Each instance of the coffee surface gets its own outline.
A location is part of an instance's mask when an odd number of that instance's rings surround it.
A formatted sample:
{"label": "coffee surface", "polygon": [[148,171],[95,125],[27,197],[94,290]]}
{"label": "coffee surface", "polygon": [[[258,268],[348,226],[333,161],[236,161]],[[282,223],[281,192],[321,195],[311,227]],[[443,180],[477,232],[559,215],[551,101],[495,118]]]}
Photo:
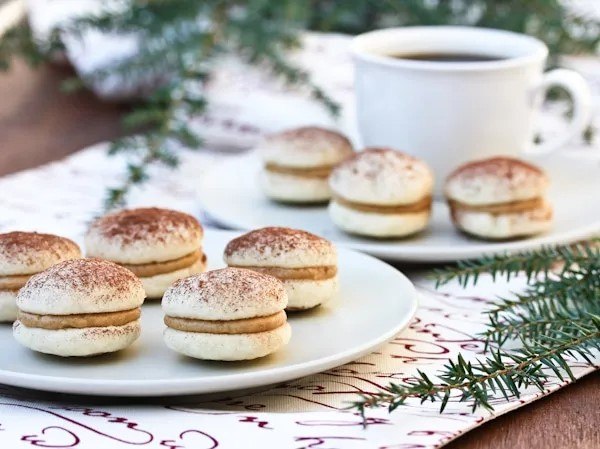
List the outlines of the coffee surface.
{"label": "coffee surface", "polygon": [[492,55],[469,53],[411,53],[407,54],[393,54],[388,56],[396,59],[415,60],[421,61],[444,62],[485,62],[502,60],[507,58]]}

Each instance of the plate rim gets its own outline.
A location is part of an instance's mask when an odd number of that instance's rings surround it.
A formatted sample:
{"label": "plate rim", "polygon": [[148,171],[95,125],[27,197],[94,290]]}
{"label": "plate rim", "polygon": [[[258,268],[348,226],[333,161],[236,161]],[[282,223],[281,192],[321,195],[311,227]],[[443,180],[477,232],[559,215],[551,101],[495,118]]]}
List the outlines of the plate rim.
{"label": "plate rim", "polygon": [[[271,385],[314,374],[354,361],[383,345],[408,326],[415,315],[419,304],[419,294],[413,282],[402,272],[389,264],[370,255],[347,248],[340,248],[341,252],[350,252],[369,259],[389,270],[393,270],[410,294],[403,297],[403,301],[410,301],[409,311],[395,326],[377,337],[345,351],[303,363],[251,372],[244,372],[232,374],[204,376],[170,379],[114,380],[75,378],[26,373],[0,368],[0,383],[8,385],[36,390],[92,396],[112,396],[143,397],[170,396],[192,394],[206,394],[231,391]],[[227,235],[232,238],[241,233],[234,231],[207,229],[205,235],[216,234]],[[234,390],[222,387],[235,381],[236,386]],[[152,389],[152,394],[139,392],[145,389]]]}
{"label": "plate rim", "polygon": [[[523,239],[501,242],[476,241],[476,246],[450,245],[431,247],[424,246],[420,247],[415,243],[411,244],[408,240],[402,240],[405,245],[391,247],[380,241],[341,241],[332,239],[333,243],[342,247],[348,248],[392,261],[409,262],[447,263],[473,259],[485,256],[519,252],[532,250],[546,246],[570,244],[580,240],[588,238],[600,232],[600,219],[591,224],[563,232],[558,235],[541,235]],[[215,186],[210,186],[210,181],[217,178],[217,170],[211,170],[200,180],[199,189],[202,209],[204,213],[218,224],[237,231],[248,231],[252,228],[241,225],[226,218],[206,207],[204,192],[214,190]],[[215,168],[219,169],[246,160],[257,162],[256,156],[251,152],[232,157],[215,164]]]}

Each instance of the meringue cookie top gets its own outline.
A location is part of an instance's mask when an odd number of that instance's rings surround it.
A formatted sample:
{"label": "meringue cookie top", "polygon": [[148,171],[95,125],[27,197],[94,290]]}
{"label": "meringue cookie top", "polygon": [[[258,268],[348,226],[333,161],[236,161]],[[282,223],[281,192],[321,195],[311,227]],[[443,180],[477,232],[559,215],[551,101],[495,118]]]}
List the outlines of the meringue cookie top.
{"label": "meringue cookie top", "polygon": [[434,182],[433,175],[429,167],[422,161],[406,154],[388,148],[367,148],[339,165],[333,171],[330,177],[330,186],[334,193],[344,199],[358,203],[387,206],[392,205],[402,205],[414,203],[431,195]]}
{"label": "meringue cookie top", "polygon": [[336,165],[354,153],[351,142],[340,133],[319,127],[302,127],[285,131],[267,136],[257,148],[265,163],[294,168],[306,168]]}
{"label": "meringue cookie top", "polygon": [[0,234],[0,276],[25,275],[40,272],[59,262],[82,257],[77,244],[68,239],[54,235],[31,232],[12,232]]}
{"label": "meringue cookie top", "polygon": [[542,170],[521,160],[507,157],[496,157],[472,162],[461,166],[449,175],[445,185],[445,194],[448,199],[471,205],[490,205],[531,199],[545,195],[549,183],[548,178]]}
{"label": "meringue cookie top", "polygon": [[184,256],[198,250],[201,246],[203,235],[203,230],[199,222],[192,216],[178,211],[156,208],[138,208],[123,210],[103,216],[92,223],[85,236],[86,254],[91,257],[98,257],[124,264],[140,264],[173,260]]}
{"label": "meringue cookie top", "polygon": [[129,310],[141,306],[145,297],[144,289],[140,280],[129,270],[111,262],[99,259],[76,259],[59,263],[46,270],[31,277],[22,289],[18,293],[16,302],[19,309],[30,313],[46,315],[62,315],[111,312]]}
{"label": "meringue cookie top", "polygon": [[295,268],[326,266],[337,266],[337,255],[335,246],[327,240],[305,231],[281,227],[266,227],[245,234],[229,242],[224,251],[224,260],[229,265],[244,267],[249,266]]}
{"label": "meringue cookie top", "polygon": [[188,277],[175,282],[165,293],[162,300],[162,307],[166,315],[174,317],[207,320],[233,320],[272,315],[281,311],[287,306],[288,298],[283,284],[276,278],[249,270],[236,268],[225,268]]}

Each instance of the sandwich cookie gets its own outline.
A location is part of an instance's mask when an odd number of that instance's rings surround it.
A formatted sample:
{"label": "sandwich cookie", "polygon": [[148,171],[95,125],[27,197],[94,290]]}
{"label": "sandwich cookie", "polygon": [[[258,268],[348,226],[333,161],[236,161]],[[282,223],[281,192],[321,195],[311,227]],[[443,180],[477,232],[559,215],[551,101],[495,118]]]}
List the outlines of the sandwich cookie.
{"label": "sandwich cookie", "polygon": [[431,210],[433,184],[434,184],[432,172],[424,162],[393,149],[369,148],[357,154],[334,169],[330,178],[330,185],[334,195],[329,206],[330,217],[337,226],[348,233],[381,238],[401,237],[416,233],[427,226]]}
{"label": "sandwich cookie", "polygon": [[206,257],[202,249],[203,230],[199,222],[193,217],[187,214],[173,210],[154,208],[140,208],[120,211],[106,215],[93,222],[86,234],[85,239],[86,252],[89,257],[97,257],[112,261],[130,270],[140,278],[149,299],[158,299],[174,281],[204,271],[206,267]]}
{"label": "sandwich cookie", "polygon": [[331,196],[328,180],[329,174],[334,166],[353,154],[353,149],[349,140],[338,132],[316,127],[302,127],[271,135],[265,138],[258,148],[264,164],[262,179],[263,190],[268,197],[277,201],[295,203],[315,203],[328,201]]}
{"label": "sandwich cookie", "polygon": [[287,304],[287,295],[282,283],[276,278],[249,270],[234,268],[226,268],[196,275],[178,281],[169,288],[163,297],[162,306],[165,316],[164,321],[167,327],[164,333],[164,339],[167,346],[175,351],[197,359],[231,361],[253,359],[265,356],[278,350],[289,342],[291,330],[284,310]]}
{"label": "sandwich cookie", "polygon": [[331,299],[338,292],[337,255],[335,246],[327,240],[305,231],[280,227],[268,227],[247,233],[231,241],[225,248],[224,259],[228,266],[249,269],[276,277],[283,283],[287,292],[288,300],[287,310],[292,311],[313,308]]}
{"label": "sandwich cookie", "polygon": [[544,232],[551,228],[553,214],[552,207],[544,197],[549,183],[548,179],[542,170],[521,160],[505,157],[495,157],[462,165],[449,175],[445,185],[445,193],[450,209],[452,220],[456,227],[467,234],[486,239],[508,239],[528,236]]}
{"label": "sandwich cookie", "polygon": [[34,351],[61,356],[88,356],[121,350],[132,344],[140,335],[140,307],[144,300],[145,295],[142,284],[136,276],[128,270],[108,261],[97,259],[77,259],[60,263],[30,278],[17,297],[17,320],[13,325],[13,334],[17,341]]}
{"label": "sandwich cookie", "polygon": [[73,241],[59,236],[29,232],[12,232],[0,234],[0,322],[12,322],[16,319],[17,313],[16,299],[18,290],[25,285],[30,276],[40,272],[60,262],[81,257],[80,249]]}

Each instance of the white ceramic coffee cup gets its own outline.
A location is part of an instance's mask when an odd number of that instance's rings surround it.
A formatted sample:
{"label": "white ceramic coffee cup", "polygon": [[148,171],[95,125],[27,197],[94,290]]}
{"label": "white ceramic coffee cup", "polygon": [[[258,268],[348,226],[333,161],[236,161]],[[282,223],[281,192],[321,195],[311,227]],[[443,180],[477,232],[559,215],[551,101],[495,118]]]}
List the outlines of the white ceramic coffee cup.
{"label": "white ceramic coffee cup", "polygon": [[[576,72],[564,69],[543,72],[548,50],[544,43],[529,36],[504,31],[480,28],[439,26],[395,28],[370,32],[354,38],[352,48],[355,64],[355,82],[358,124],[363,146],[389,146],[425,159],[436,172],[438,190],[448,173],[459,164],[475,159],[496,155],[544,154],[555,151],[583,132],[591,120],[591,92],[585,80]],[[561,86],[572,96],[574,107],[568,131],[555,141],[534,145],[534,123],[546,91],[550,86]],[[442,62],[394,58],[390,55],[428,54],[430,53],[478,54],[503,58],[498,60],[470,62]]]}

